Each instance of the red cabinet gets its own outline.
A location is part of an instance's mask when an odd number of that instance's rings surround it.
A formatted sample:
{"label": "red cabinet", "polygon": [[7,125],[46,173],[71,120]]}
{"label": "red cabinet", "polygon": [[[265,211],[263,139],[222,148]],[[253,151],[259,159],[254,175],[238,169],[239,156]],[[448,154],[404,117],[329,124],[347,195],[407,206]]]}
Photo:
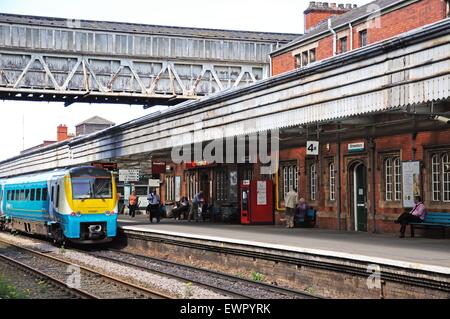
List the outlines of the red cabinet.
{"label": "red cabinet", "polygon": [[241,207],[241,224],[273,224],[274,219],[273,202],[273,184],[271,180],[267,180],[261,181],[253,180],[251,181],[243,181],[241,185],[240,195]]}

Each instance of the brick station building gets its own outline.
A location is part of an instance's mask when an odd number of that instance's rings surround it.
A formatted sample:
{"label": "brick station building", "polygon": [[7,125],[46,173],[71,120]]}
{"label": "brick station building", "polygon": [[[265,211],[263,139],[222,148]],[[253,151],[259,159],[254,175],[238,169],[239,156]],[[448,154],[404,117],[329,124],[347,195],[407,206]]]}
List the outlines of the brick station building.
{"label": "brick station building", "polygon": [[[304,197],[310,205],[318,211],[316,227],[356,231],[397,232],[399,227],[392,222],[405,210],[403,203],[403,162],[416,161],[421,164],[415,192],[422,196],[428,211],[450,211],[450,129],[445,128],[420,130],[404,126],[405,119],[394,118],[389,114],[380,114],[373,119],[379,123],[390,123],[380,136],[366,138],[363,125],[351,138],[347,137],[337,142],[332,138],[320,137],[319,156],[306,155],[306,143],[291,142],[280,144],[278,171],[274,176],[259,176],[259,164],[226,164],[196,163],[177,165],[168,163],[168,171],[162,175],[161,196],[163,202],[170,203],[176,200],[179,194],[191,198],[199,190],[203,190],[209,203],[220,210],[223,216],[230,216],[239,211],[239,184],[245,179],[273,178],[275,187],[275,222],[279,223],[284,211],[284,195],[292,186],[297,186],[299,197]],[[361,7],[347,4],[339,5],[322,2],[311,2],[305,13],[305,34],[283,47],[271,53],[273,76],[312,64],[340,54],[345,54],[449,17],[449,0],[378,0]],[[283,134],[304,134],[311,140],[320,135],[321,127],[287,129]],[[342,128],[332,126],[325,129],[337,132]]]}

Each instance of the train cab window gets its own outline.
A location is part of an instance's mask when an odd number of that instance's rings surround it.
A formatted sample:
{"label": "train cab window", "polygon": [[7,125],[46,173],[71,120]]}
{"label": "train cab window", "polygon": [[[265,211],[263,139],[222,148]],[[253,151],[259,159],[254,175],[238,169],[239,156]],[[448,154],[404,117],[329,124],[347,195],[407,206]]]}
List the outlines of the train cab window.
{"label": "train cab window", "polygon": [[[44,201],[47,201],[48,193],[48,192],[47,188],[43,188],[45,189],[42,189],[42,199],[40,200]],[[39,191],[41,191],[40,188]]]}
{"label": "train cab window", "polygon": [[35,189],[31,189],[30,192],[30,199],[31,201],[35,201],[35,191],[36,191]]}

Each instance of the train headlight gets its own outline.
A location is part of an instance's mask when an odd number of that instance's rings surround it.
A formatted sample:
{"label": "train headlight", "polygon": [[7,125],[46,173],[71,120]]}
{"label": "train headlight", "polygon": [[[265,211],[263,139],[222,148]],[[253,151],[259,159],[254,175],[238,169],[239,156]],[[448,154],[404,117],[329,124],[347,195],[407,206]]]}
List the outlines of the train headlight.
{"label": "train headlight", "polygon": [[78,212],[72,212],[71,215],[72,216],[80,217],[81,216],[81,212],[77,211]]}

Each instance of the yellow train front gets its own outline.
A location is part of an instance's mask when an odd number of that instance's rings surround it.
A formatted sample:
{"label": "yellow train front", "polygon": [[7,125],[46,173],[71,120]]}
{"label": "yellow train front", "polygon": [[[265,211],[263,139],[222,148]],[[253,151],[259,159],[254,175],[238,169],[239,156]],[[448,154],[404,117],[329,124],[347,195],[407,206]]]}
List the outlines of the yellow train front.
{"label": "yellow train front", "polygon": [[117,229],[117,196],[115,180],[113,174],[106,170],[94,167],[87,166],[28,175],[0,181],[2,192],[0,210],[4,227],[11,229],[33,234],[43,234],[59,242],[67,240],[80,243],[98,243],[111,241],[116,235]]}

